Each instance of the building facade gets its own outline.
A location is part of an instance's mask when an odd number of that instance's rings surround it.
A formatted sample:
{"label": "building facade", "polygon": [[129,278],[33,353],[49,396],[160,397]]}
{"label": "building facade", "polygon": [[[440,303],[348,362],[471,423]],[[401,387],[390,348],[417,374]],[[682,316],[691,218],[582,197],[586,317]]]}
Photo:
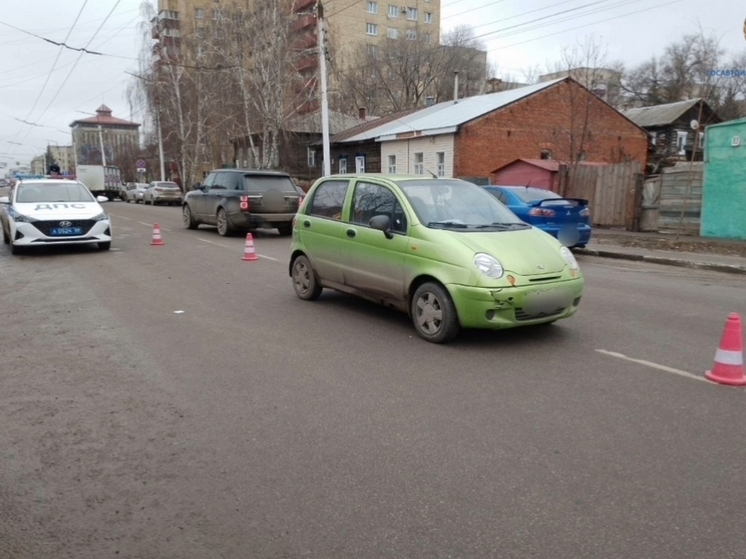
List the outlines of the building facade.
{"label": "building facade", "polygon": [[55,161],[60,168],[60,171],[64,174],[68,173],[73,174],[75,170],[75,155],[72,146],[48,145],[48,158],[50,159],[49,164]]}
{"label": "building facade", "polygon": [[96,111],[96,116],[75,121],[70,125],[77,164],[84,165],[99,165],[104,163],[112,165],[126,153],[132,153],[139,150],[139,129],[141,125],[112,116],[112,110],[105,105],[101,105]]}

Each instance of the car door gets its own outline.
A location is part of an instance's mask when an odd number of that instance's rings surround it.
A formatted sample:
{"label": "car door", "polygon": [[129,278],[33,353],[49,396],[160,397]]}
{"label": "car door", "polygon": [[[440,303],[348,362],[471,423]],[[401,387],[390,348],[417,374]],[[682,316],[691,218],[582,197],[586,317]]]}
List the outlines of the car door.
{"label": "car door", "polygon": [[210,173],[205,179],[200,189],[191,191],[188,198],[191,211],[192,211],[199,221],[204,222],[206,211],[206,203],[205,205],[206,194],[216,179],[217,173]]}
{"label": "car door", "polygon": [[[352,196],[349,219],[345,224],[342,245],[342,256],[344,280],[346,285],[373,295],[401,301],[406,295],[406,289],[404,285],[404,274],[405,254],[409,245],[408,228],[408,220],[401,203],[391,187],[363,180],[356,182]],[[370,227],[369,223],[372,217],[383,215],[389,216],[391,224],[390,235]]]}
{"label": "car door", "polygon": [[210,224],[216,224],[217,220],[216,216],[219,203],[225,195],[230,173],[226,172],[217,172],[213,184],[206,190],[204,198],[204,211],[203,222]]}
{"label": "car door", "polygon": [[344,277],[342,272],[341,253],[342,238],[345,225],[342,218],[349,187],[349,180],[339,179],[330,179],[320,184],[314,189],[310,203],[306,204],[303,214],[298,215],[299,225],[299,236],[314,269],[323,282],[344,285]]}

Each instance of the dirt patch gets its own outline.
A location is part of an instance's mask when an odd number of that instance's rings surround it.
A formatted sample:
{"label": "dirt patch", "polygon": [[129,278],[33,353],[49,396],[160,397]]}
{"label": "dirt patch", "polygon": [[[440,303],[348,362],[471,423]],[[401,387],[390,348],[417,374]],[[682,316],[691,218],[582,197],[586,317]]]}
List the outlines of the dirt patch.
{"label": "dirt patch", "polygon": [[746,241],[715,240],[704,239],[699,237],[690,237],[682,236],[677,240],[675,235],[657,234],[640,234],[618,233],[605,231],[594,234],[593,243],[599,245],[612,245],[653,250],[673,251],[732,256],[736,256],[746,258]]}

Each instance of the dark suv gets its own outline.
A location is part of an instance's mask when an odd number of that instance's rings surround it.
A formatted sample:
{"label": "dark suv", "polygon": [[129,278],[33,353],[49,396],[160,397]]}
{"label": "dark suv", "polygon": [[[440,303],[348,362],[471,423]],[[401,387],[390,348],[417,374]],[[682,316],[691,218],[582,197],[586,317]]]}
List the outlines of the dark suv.
{"label": "dark suv", "polygon": [[242,231],[260,228],[277,228],[281,235],[290,235],[292,231],[292,221],[302,199],[288,173],[239,169],[219,169],[209,173],[203,184],[197,186],[184,197],[182,206],[184,226],[190,229],[195,229],[201,224],[216,225],[220,236],[226,236],[236,231]]}

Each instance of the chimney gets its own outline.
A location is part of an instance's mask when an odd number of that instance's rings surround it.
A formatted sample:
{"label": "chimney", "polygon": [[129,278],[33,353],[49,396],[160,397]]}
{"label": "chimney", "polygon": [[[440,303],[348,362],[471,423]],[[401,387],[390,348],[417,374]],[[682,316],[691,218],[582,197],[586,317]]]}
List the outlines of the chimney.
{"label": "chimney", "polygon": [[366,119],[366,109],[365,107],[361,107],[358,109],[359,113],[359,119],[363,121]]}
{"label": "chimney", "polygon": [[458,71],[454,71],[454,104],[458,102],[458,76],[459,72]]}
{"label": "chimney", "polygon": [[435,97],[433,96],[427,96],[425,100],[425,105],[426,107],[430,107],[434,105],[435,103]]}

